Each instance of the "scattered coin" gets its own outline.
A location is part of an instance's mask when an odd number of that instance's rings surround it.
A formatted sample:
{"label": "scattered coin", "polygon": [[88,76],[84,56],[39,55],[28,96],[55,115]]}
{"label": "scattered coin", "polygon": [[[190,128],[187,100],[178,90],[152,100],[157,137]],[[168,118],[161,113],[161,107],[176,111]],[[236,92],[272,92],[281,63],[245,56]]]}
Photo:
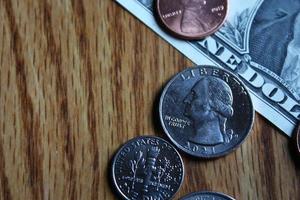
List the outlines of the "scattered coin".
{"label": "scattered coin", "polygon": [[157,0],[156,8],[160,23],[172,34],[180,38],[190,40],[194,40],[201,39],[212,34],[218,30],[222,25],[225,21],[227,13],[228,7],[228,0],[163,0]]}
{"label": "scattered coin", "polygon": [[297,139],[297,146],[298,152],[300,155],[300,132],[298,132]]}
{"label": "scattered coin", "polygon": [[164,140],[157,137],[146,136],[144,137],[137,137],[127,142],[118,152],[113,160],[112,173],[114,185],[122,197],[128,200],[151,199],[159,199],[163,200],[172,198],[181,186],[184,176],[184,167],[183,162],[178,152],[171,144]]}
{"label": "scattered coin", "polygon": [[231,152],[241,145],[250,132],[254,119],[254,110],[250,96],[244,84],[233,74],[225,70],[216,67],[208,66],[200,66],[187,69],[179,73],[169,82],[164,90],[160,100],[159,110],[161,123],[165,132],[173,143],[179,148],[190,155],[203,158],[213,158],[223,156]]}
{"label": "scattered coin", "polygon": [[299,122],[296,135],[296,145],[298,154],[300,155],[300,122]]}
{"label": "scattered coin", "polygon": [[203,191],[205,192],[198,192],[190,194],[180,199],[183,200],[235,200],[235,199],[227,195],[221,193],[213,192]]}

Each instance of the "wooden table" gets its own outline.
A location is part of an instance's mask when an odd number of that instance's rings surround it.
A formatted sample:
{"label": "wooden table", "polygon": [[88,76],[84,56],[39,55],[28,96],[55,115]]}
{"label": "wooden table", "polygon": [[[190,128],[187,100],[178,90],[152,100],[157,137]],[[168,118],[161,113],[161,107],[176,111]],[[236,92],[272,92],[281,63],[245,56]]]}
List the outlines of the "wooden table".
{"label": "wooden table", "polygon": [[[112,0],[0,0],[0,183],[1,199],[102,199],[116,199],[109,183],[109,163],[116,150],[129,139],[144,134],[165,137],[158,119],[157,104],[162,87],[174,74],[193,64]],[[190,192],[201,190],[213,190],[223,192],[242,200],[300,200],[300,171],[290,153],[289,139],[263,118],[257,114],[252,134],[238,150],[225,157],[212,161],[201,161],[183,156],[187,173],[183,185],[175,199]]]}

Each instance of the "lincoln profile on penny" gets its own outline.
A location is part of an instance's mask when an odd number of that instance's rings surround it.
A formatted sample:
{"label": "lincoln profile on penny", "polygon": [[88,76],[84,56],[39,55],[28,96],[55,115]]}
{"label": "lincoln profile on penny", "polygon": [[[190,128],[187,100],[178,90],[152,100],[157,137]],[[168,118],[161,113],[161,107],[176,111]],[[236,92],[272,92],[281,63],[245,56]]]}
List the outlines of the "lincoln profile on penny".
{"label": "lincoln profile on penny", "polygon": [[206,0],[181,0],[182,6],[183,4],[184,10],[183,15],[181,23],[181,31],[185,33],[197,33],[206,32],[209,30],[210,26],[209,22],[206,18],[207,13],[204,13],[204,11],[203,6],[206,5]]}
{"label": "lincoln profile on penny", "polygon": [[233,97],[231,89],[226,82],[220,79],[215,77],[209,76],[210,77],[205,77],[195,83],[188,95],[184,98],[185,108],[185,116],[189,118],[192,121],[194,130],[194,135],[189,141],[202,145],[213,146],[224,143],[226,139],[226,123],[228,118],[233,116],[233,110],[232,106],[233,102]]}

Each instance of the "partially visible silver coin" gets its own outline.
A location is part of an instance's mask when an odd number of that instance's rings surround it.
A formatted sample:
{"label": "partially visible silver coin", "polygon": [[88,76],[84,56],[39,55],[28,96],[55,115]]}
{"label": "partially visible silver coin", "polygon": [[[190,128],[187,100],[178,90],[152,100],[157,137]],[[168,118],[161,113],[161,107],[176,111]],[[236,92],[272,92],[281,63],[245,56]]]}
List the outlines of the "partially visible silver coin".
{"label": "partially visible silver coin", "polygon": [[149,136],[137,137],[127,142],[118,152],[114,158],[112,169],[113,182],[117,190],[124,199],[131,200],[141,200],[139,199],[147,200],[158,199],[162,200],[171,199],[179,189],[183,181],[184,175],[184,164],[177,150],[169,143],[161,138]]}
{"label": "partially visible silver coin", "polygon": [[244,84],[233,74],[225,70],[216,67],[208,66],[198,66],[196,67],[187,69],[179,73],[168,83],[161,96],[159,110],[161,123],[165,132],[173,143],[179,148],[190,155],[203,158],[213,158],[223,156],[231,152],[241,145],[249,133],[252,127],[254,119],[254,111],[252,102],[249,94]]}
{"label": "partially visible silver coin", "polygon": [[216,192],[212,192],[204,191],[202,192],[198,192],[190,194],[180,199],[181,200],[235,200],[235,199],[227,195],[220,193]]}
{"label": "partially visible silver coin", "polygon": [[298,126],[296,130],[296,132],[294,138],[295,136],[296,151],[299,156],[300,156],[300,123],[299,121]]}

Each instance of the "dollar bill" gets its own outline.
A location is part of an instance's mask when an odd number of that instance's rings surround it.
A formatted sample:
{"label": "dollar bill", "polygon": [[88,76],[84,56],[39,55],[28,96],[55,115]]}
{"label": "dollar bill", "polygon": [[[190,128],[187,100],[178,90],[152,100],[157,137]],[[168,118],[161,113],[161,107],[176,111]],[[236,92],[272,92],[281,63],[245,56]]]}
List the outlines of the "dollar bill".
{"label": "dollar bill", "polygon": [[116,0],[124,7],[187,57],[196,64],[211,64],[231,71],[241,78],[248,88],[250,92],[256,110],[290,137],[296,124],[300,117],[300,6],[300,0],[229,0],[229,13],[226,21],[222,28],[215,34],[200,41],[185,41],[174,38],[162,30],[155,20],[153,10],[153,0]]}

